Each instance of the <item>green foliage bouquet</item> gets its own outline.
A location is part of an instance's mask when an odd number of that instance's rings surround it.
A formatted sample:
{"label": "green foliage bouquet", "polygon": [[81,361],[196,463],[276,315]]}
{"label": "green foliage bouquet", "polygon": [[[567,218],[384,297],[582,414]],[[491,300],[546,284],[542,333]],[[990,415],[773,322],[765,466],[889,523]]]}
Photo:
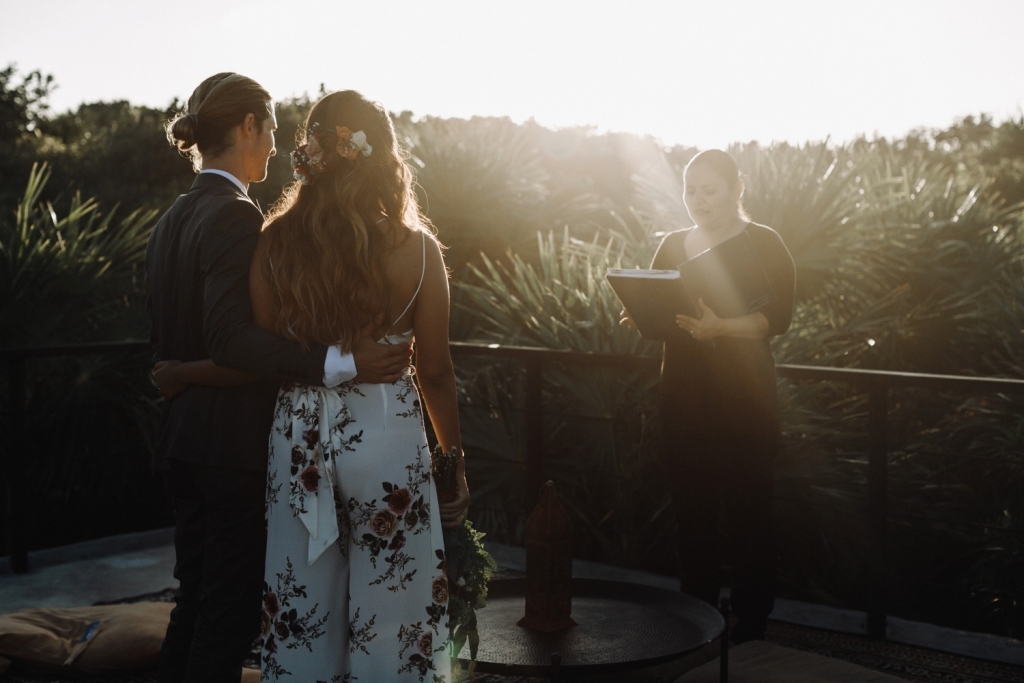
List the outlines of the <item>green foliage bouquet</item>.
{"label": "green foliage bouquet", "polygon": [[[470,649],[470,672],[474,666],[479,644],[476,610],[486,605],[487,585],[497,567],[493,558],[484,548],[482,543],[483,533],[477,531],[468,519],[464,519],[460,526],[443,529],[445,549],[445,566],[448,579],[448,610],[450,634],[449,645],[454,669],[458,669],[458,654],[468,639]],[[455,500],[457,493],[457,474],[462,455],[455,449],[444,451],[438,444],[431,453],[432,469],[441,503]]]}

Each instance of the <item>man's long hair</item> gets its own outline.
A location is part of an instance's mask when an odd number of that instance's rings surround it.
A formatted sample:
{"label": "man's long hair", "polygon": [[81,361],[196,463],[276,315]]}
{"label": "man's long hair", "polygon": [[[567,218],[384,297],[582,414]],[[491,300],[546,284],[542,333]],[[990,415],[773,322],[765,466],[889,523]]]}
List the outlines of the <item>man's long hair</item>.
{"label": "man's long hair", "polygon": [[313,178],[311,184],[292,183],[271,210],[261,238],[259,266],[277,293],[275,330],[307,346],[312,342],[339,344],[347,351],[361,332],[370,324],[383,333],[392,321],[381,318],[390,311],[391,295],[384,271],[385,256],[418,230],[429,230],[429,224],[420,211],[413,186],[413,175],[399,146],[392,123],[384,107],[354,91],[333,92],[315,103],[297,136],[303,143],[311,128],[330,131],[343,126],[353,133],[363,131],[373,152],[368,156],[358,155],[355,159],[333,158],[331,167]]}
{"label": "man's long hair", "polygon": [[226,152],[233,143],[230,131],[244,122],[249,113],[254,114],[256,126],[260,128],[272,112],[271,96],[260,84],[250,78],[231,72],[222,72],[205,79],[193,92],[188,101],[187,111],[182,111],[164,126],[169,143],[191,159],[194,169],[197,173],[202,170],[203,157],[214,158]]}

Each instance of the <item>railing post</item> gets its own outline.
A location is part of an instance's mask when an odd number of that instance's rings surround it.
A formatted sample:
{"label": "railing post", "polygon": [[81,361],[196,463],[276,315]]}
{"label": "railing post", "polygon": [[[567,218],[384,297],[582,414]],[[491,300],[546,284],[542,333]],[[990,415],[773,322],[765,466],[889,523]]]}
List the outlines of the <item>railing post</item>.
{"label": "railing post", "polygon": [[525,424],[527,456],[527,515],[537,501],[533,497],[539,494],[543,479],[543,421],[542,398],[542,359],[530,356],[526,361]]}
{"label": "railing post", "polygon": [[882,382],[873,382],[869,385],[868,466],[868,516],[871,534],[874,539],[878,554],[874,566],[870,568],[872,585],[869,597],[867,626],[868,636],[884,640],[887,635],[888,581],[888,566],[889,558],[887,542],[888,511],[887,506],[888,421],[888,386]]}
{"label": "railing post", "polygon": [[10,356],[8,362],[8,375],[9,435],[7,443],[9,450],[3,468],[5,473],[7,532],[8,549],[12,569],[15,573],[22,574],[28,571],[27,553],[23,523],[20,517],[24,495],[23,489],[25,484],[21,460],[25,452],[26,359],[22,354]]}

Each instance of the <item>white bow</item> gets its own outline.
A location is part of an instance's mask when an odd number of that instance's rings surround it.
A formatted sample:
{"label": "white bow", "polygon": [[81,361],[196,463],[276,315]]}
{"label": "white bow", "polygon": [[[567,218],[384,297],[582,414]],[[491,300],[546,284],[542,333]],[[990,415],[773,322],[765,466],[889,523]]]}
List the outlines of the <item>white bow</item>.
{"label": "white bow", "polygon": [[[340,538],[339,516],[344,515],[342,522],[347,531],[347,509],[335,486],[335,461],[344,451],[342,436],[345,428],[352,420],[349,410],[336,392],[322,387],[299,385],[292,390],[292,417],[290,449],[292,460],[289,499],[293,512],[308,530],[308,565],[312,565],[328,547]],[[314,479],[316,488],[311,490]]]}

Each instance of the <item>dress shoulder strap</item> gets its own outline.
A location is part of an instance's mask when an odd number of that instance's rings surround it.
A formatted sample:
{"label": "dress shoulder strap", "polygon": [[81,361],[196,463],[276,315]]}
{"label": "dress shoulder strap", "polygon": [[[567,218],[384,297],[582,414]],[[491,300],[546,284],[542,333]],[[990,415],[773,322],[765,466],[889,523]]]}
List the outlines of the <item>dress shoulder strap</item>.
{"label": "dress shoulder strap", "polygon": [[426,255],[426,251],[425,232],[421,231],[421,244],[422,248],[421,267],[421,274],[419,282],[415,291],[412,297],[403,310],[392,323],[393,327],[406,314],[414,302],[421,289],[425,275]]}

